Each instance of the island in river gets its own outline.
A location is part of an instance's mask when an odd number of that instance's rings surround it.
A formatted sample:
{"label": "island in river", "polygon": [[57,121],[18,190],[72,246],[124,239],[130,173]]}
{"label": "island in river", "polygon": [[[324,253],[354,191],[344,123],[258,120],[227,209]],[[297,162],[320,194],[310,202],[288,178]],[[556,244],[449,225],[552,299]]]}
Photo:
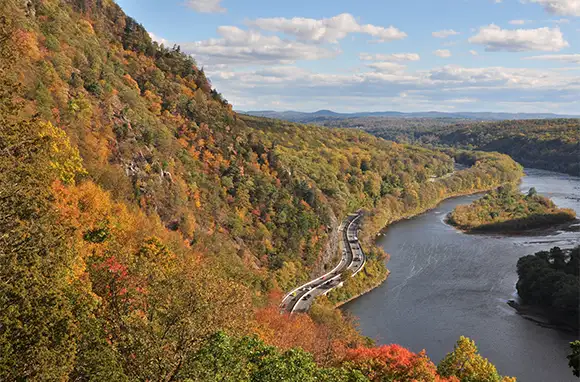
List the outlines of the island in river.
{"label": "island in river", "polygon": [[466,232],[483,232],[516,233],[533,229],[548,228],[576,222],[576,213],[573,209],[565,208],[558,208],[553,201],[546,197],[538,194],[535,188],[530,188],[527,194],[522,194],[515,186],[508,184],[493,191],[467,205],[458,205],[447,217],[448,223]]}

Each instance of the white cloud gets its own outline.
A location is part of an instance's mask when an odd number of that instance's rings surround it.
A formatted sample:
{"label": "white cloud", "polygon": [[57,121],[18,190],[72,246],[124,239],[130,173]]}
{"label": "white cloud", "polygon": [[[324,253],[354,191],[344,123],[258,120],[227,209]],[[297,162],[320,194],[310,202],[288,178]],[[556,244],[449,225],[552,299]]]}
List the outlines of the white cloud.
{"label": "white cloud", "polygon": [[570,20],[565,18],[560,18],[562,19],[558,19],[546,20],[549,22],[556,24],[566,24],[570,23]]}
{"label": "white cloud", "polygon": [[277,36],[265,36],[256,31],[247,31],[234,26],[222,26],[217,29],[222,38],[180,44],[182,49],[186,52],[194,55],[199,62],[205,65],[235,64],[240,65],[290,63],[299,60],[315,60],[333,57],[339,54],[339,50],[333,50],[314,44],[306,44],[301,42],[285,40]]}
{"label": "white cloud", "polygon": [[370,24],[361,25],[357,21],[351,14],[345,13],[330,18],[316,19],[296,17],[291,19],[282,17],[276,18],[261,18],[247,22],[248,25],[272,32],[278,32],[295,36],[298,40],[321,43],[326,42],[336,43],[351,33],[360,33],[367,34],[375,38],[377,42],[383,42],[397,40],[405,38],[407,34],[392,26],[386,27],[377,26]]}
{"label": "white cloud", "polygon": [[580,54],[564,54],[560,55],[549,55],[533,56],[522,58],[525,60],[535,60],[554,61],[558,61],[566,63],[571,63],[580,64]]}
{"label": "white cloud", "polygon": [[575,16],[580,17],[580,0],[529,0],[530,2],[539,4],[544,7],[545,10],[551,13],[560,15]]}
{"label": "white cloud", "polygon": [[365,53],[361,53],[359,56],[360,59],[364,61],[384,61],[395,62],[416,61],[420,61],[420,55],[416,53],[405,53],[383,54],[375,54],[373,55]]}
{"label": "white cloud", "polygon": [[221,6],[221,0],[187,0],[186,5],[196,11],[202,13],[217,13],[226,12],[226,9]]}
{"label": "white cloud", "polygon": [[387,73],[403,73],[403,72],[407,66],[391,62],[375,62],[367,65],[368,67],[373,69],[378,72]]}
{"label": "white cloud", "polygon": [[564,40],[563,36],[559,28],[520,29],[512,30],[501,29],[498,25],[490,24],[490,25],[479,28],[479,32],[468,40],[471,43],[484,45],[487,51],[509,51],[513,52],[526,51],[558,51],[568,46],[568,42]]}
{"label": "white cloud", "polygon": [[438,38],[447,38],[447,37],[460,34],[460,33],[452,29],[446,29],[440,31],[432,32],[432,36]]}
{"label": "white cloud", "polygon": [[469,53],[474,56],[477,56],[478,54],[478,52],[474,50],[470,50]]}
{"label": "white cloud", "polygon": [[[261,108],[273,106],[272,101],[281,102],[283,109],[310,109],[330,108],[338,110],[384,110],[386,103],[391,109],[406,110],[444,110],[451,103],[464,110],[487,109],[521,111],[525,110],[576,113],[580,104],[577,95],[580,91],[580,75],[575,71],[560,71],[541,69],[491,67],[471,68],[451,65],[425,70],[408,71],[389,63],[370,72],[361,72],[350,74],[337,74],[317,73],[292,66],[276,67],[258,70],[235,72],[235,78],[228,73],[208,72],[214,85],[239,109],[247,109],[247,103],[257,101],[255,105]],[[517,102],[517,108],[510,107]]]}
{"label": "white cloud", "polygon": [[523,25],[530,22],[529,20],[511,20],[510,19],[509,24],[514,25]]}
{"label": "white cloud", "polygon": [[446,49],[439,49],[432,52],[437,56],[443,58],[448,58],[452,55],[450,51]]}
{"label": "white cloud", "polygon": [[162,45],[168,46],[169,44],[168,40],[167,40],[156,35],[150,32],[149,31],[149,35],[151,39],[159,44],[164,44]]}

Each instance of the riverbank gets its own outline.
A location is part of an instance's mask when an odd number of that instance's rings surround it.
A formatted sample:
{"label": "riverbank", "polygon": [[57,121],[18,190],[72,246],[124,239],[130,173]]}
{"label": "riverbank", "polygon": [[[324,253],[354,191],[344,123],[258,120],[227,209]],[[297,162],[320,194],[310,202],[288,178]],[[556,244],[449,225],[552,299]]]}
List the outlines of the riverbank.
{"label": "riverbank", "polygon": [[577,334],[579,330],[569,322],[567,322],[560,317],[554,315],[550,315],[546,310],[536,306],[526,304],[522,304],[512,299],[507,301],[507,305],[514,309],[521,317],[537,324],[542,327],[553,329],[565,332]]}
{"label": "riverbank", "polygon": [[[580,219],[575,219],[573,220],[554,224],[548,227],[533,228],[522,230],[509,230],[501,231],[501,236],[532,236],[530,237],[539,236],[551,236],[556,235],[562,232],[580,232]],[[448,214],[444,221],[448,225],[465,234],[495,236],[499,235],[497,231],[483,230],[475,230],[463,229],[450,223],[448,218],[450,214]]]}
{"label": "riverbank", "polygon": [[[380,235],[392,225],[399,222],[413,218],[437,208],[442,203],[448,200],[455,198],[485,193],[497,188],[499,186],[491,186],[493,187],[479,189],[471,191],[457,192],[451,194],[438,200],[433,204],[425,208],[408,212],[401,216],[394,218],[386,223],[383,227],[371,234],[365,233],[364,226],[367,226],[363,221],[363,232],[360,236],[363,241],[367,242],[367,249],[363,248],[368,253],[373,253],[378,251],[384,253],[381,248],[376,245],[376,241]],[[367,284],[365,284],[363,288],[359,287],[346,293],[343,288],[347,288],[356,281],[356,277],[348,280],[342,288],[338,288],[330,292],[327,296],[336,309],[337,308],[362,296],[372,291],[384,283],[391,272],[385,267],[385,274],[377,280]],[[336,299],[335,295],[340,294],[349,296],[345,299]],[[372,238],[371,246],[368,245],[369,237]],[[381,259],[370,259],[369,264],[375,261]],[[366,272],[368,268],[365,268],[362,273]],[[387,258],[390,256],[385,254]]]}
{"label": "riverbank", "polygon": [[[495,153],[487,153],[458,150],[448,150],[446,154],[451,155],[456,163],[464,164],[469,167],[459,171],[455,171],[449,176],[442,176],[434,181],[423,180],[408,184],[400,179],[398,173],[382,179],[380,197],[374,200],[372,206],[368,206],[358,239],[366,258],[364,270],[353,277],[347,279],[341,288],[333,289],[327,296],[332,305],[342,303],[375,288],[383,283],[389,274],[386,265],[389,256],[374,243],[377,235],[392,223],[419,215],[433,208],[446,199],[454,197],[489,191],[505,184],[516,182],[524,175],[522,167],[507,156]],[[356,205],[352,207],[359,209],[365,206]]]}
{"label": "riverbank", "polygon": [[375,285],[348,299],[344,301],[342,301],[334,305],[334,308],[338,308],[345,304],[358,298],[370,292],[387,280],[388,277],[391,271],[387,270],[387,274],[385,276],[382,281],[381,281]]}

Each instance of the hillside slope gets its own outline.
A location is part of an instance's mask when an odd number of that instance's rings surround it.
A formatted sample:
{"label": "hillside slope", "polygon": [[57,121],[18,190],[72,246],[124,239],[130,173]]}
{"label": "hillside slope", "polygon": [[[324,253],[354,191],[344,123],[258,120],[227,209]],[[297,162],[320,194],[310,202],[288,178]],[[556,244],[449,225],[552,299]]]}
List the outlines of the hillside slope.
{"label": "hillside slope", "polygon": [[509,155],[524,166],[566,173],[576,176],[580,176],[580,119],[554,119],[550,120],[523,120],[477,123],[467,122],[438,126],[426,121],[421,124],[399,125],[387,122],[374,121],[372,125],[365,126],[363,122],[357,122],[364,130],[374,135],[387,139],[431,146],[442,146],[500,152]]}
{"label": "hillside slope", "polygon": [[[3,0],[0,17],[0,124],[0,226],[2,230],[0,253],[0,346],[4,352],[0,365],[0,379],[107,380],[213,380],[197,374],[201,365],[211,365],[216,349],[246,349],[247,358],[223,367],[225,375],[256,360],[250,356],[257,351],[273,363],[272,370],[288,363],[309,374],[303,380],[364,380],[358,369],[342,370],[342,362],[350,357],[346,349],[357,348],[366,343],[337,311],[315,322],[307,316],[290,319],[269,307],[278,303],[279,295],[328,263],[334,254],[331,240],[339,218],[356,208],[413,210],[450,194],[493,187],[521,176],[521,169],[507,157],[493,154],[472,158],[472,168],[459,173],[439,187],[428,180],[452,171],[454,158],[461,161],[462,156],[384,141],[362,132],[311,127],[236,115],[192,59],[175,48],[169,49],[152,42],[147,32],[110,0]],[[435,380],[435,368],[425,356],[402,352],[418,366],[404,369],[417,378]],[[245,336],[255,334],[283,350],[279,351]],[[376,254],[374,267],[385,271],[380,252]],[[300,345],[312,355],[289,349]]]}

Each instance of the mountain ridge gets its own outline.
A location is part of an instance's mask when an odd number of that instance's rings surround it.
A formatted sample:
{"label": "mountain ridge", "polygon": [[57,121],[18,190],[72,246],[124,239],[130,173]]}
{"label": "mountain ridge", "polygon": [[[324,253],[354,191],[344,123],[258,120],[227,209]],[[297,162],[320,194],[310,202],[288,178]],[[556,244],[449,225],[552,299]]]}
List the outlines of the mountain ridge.
{"label": "mountain ridge", "polygon": [[517,113],[495,112],[445,112],[435,111],[413,112],[384,111],[366,112],[341,113],[330,110],[323,109],[313,112],[305,112],[290,110],[285,111],[263,110],[250,110],[246,111],[238,110],[237,112],[241,114],[286,120],[294,122],[314,122],[319,118],[324,118],[347,119],[369,117],[411,118],[425,118],[436,119],[441,118],[471,120],[481,120],[490,121],[507,120],[530,119],[548,119],[571,118],[580,118],[580,115],[573,115],[550,113]]}

